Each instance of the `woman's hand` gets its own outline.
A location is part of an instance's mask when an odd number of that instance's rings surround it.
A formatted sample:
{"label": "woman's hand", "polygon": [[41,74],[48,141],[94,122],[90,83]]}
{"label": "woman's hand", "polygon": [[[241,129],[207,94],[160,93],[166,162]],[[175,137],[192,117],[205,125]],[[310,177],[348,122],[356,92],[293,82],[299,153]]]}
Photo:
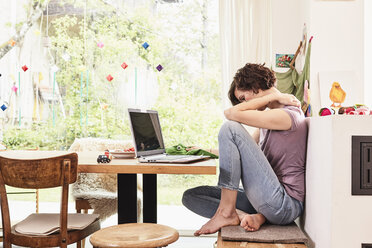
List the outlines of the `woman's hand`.
{"label": "woman's hand", "polygon": [[277,93],[270,94],[271,99],[270,102],[276,102],[282,105],[287,105],[300,107],[301,105],[301,103],[294,95],[285,93],[275,92]]}
{"label": "woman's hand", "polygon": [[197,150],[202,148],[195,146],[188,146],[190,147],[186,147],[186,151]]}
{"label": "woman's hand", "polygon": [[201,148],[197,146],[188,146],[190,147],[186,147],[186,151],[197,150],[201,149],[208,152],[216,155],[217,157],[218,155],[218,149],[206,148]]}
{"label": "woman's hand", "polygon": [[226,119],[230,120],[230,116],[232,109],[233,108],[229,108],[225,110],[224,111],[224,115]]}

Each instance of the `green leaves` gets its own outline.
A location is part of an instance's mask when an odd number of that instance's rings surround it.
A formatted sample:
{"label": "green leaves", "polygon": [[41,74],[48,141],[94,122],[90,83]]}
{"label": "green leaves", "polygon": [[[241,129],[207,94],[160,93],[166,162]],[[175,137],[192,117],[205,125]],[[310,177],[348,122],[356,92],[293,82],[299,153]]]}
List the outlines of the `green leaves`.
{"label": "green leaves", "polygon": [[[49,19],[49,34],[52,44],[51,53],[56,64],[60,69],[56,76],[67,118],[63,117],[59,104],[55,104],[56,126],[51,123],[52,116],[45,122],[34,125],[31,130],[18,129],[14,128],[5,132],[6,142],[9,146],[16,148],[34,147],[36,146],[48,149],[67,147],[78,137],[126,138],[130,137],[129,125],[126,110],[134,100],[129,98],[134,97],[135,80],[134,69],[138,69],[138,83],[149,82],[157,84],[158,92],[153,92],[158,97],[154,106],[145,106],[159,111],[166,144],[169,146],[180,143],[205,147],[217,147],[217,135],[222,121],[220,72],[218,32],[214,27],[218,24],[216,17],[205,16],[198,0],[186,1],[175,4],[157,4],[156,8],[147,6],[138,6],[134,9],[127,8],[123,5],[113,6],[103,1],[88,0],[86,5],[70,0],[61,1],[61,3],[75,4],[81,11],[81,15],[57,15]],[[201,56],[204,48],[208,50],[208,62],[205,68],[201,68]],[[203,49],[200,44],[202,33],[207,34],[208,42]],[[207,17],[211,28],[204,29],[202,19]],[[155,68],[159,63],[165,68],[159,73]],[[105,79],[109,73],[114,78],[110,83]],[[149,74],[154,78],[146,78],[145,71],[154,70]],[[151,46],[146,50],[142,46],[145,41]],[[137,91],[138,98],[144,97],[144,92]],[[124,61],[129,67],[125,69],[120,66]],[[69,54],[69,60],[63,59],[65,54]],[[99,42],[104,43],[103,47],[96,46]],[[214,1],[202,0],[208,2],[210,6]],[[87,6],[87,16],[83,15]]]}

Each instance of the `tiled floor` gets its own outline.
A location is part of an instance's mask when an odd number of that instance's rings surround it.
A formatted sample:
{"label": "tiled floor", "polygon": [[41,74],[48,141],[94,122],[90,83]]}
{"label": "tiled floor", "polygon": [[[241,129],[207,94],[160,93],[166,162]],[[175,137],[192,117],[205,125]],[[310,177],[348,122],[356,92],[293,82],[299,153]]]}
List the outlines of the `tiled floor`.
{"label": "tiled floor", "polygon": [[[197,229],[208,220],[193,213],[182,206],[172,206],[158,205],[158,223],[170,226],[180,231],[180,239],[167,247],[172,248],[213,248],[214,244],[217,239],[217,235],[202,237],[193,237],[192,235],[193,231]],[[20,219],[24,218],[31,213],[35,211],[34,203],[31,202],[10,201],[11,219]],[[40,212],[59,212],[59,203],[48,203],[42,202],[40,205]],[[101,227],[104,227],[117,224],[117,216],[115,215],[101,223]],[[69,206],[69,212],[75,212],[74,203],[70,203]],[[86,248],[90,248],[92,247],[89,242],[86,242]],[[76,247],[74,244],[68,247]]]}

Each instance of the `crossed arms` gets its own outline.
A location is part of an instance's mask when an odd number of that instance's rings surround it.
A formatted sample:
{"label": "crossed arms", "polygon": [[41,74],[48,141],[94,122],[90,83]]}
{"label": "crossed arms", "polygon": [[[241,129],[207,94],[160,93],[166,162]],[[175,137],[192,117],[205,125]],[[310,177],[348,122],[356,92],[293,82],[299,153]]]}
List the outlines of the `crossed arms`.
{"label": "crossed arms", "polygon": [[[279,92],[275,92],[243,102],[232,107],[224,111],[224,114],[227,119],[239,122],[253,127],[269,129],[276,130],[289,130],[291,127],[291,119],[288,113],[283,110],[279,109],[285,105],[300,106],[300,102],[293,95],[289,94],[284,94]],[[268,107],[271,109],[262,111]]]}

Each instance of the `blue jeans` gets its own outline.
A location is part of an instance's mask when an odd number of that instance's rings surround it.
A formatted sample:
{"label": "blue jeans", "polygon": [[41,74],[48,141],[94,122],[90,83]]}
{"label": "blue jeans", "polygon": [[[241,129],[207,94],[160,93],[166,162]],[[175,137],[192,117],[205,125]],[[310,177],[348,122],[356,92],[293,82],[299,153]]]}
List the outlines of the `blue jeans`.
{"label": "blue jeans", "polygon": [[[219,157],[220,170],[218,187],[208,186],[202,186],[190,189],[184,192],[182,201],[185,206],[192,211],[204,217],[211,218],[217,210],[220,200],[222,188],[238,191],[237,197],[236,208],[250,214],[259,213],[263,214],[270,223],[275,224],[287,224],[292,222],[303,213],[303,203],[289,196],[284,188],[279,181],[267,159],[262,151],[250,135],[240,123],[232,121],[228,121],[223,124],[220,130],[218,138],[219,142]],[[244,189],[239,189],[240,179]]]}

